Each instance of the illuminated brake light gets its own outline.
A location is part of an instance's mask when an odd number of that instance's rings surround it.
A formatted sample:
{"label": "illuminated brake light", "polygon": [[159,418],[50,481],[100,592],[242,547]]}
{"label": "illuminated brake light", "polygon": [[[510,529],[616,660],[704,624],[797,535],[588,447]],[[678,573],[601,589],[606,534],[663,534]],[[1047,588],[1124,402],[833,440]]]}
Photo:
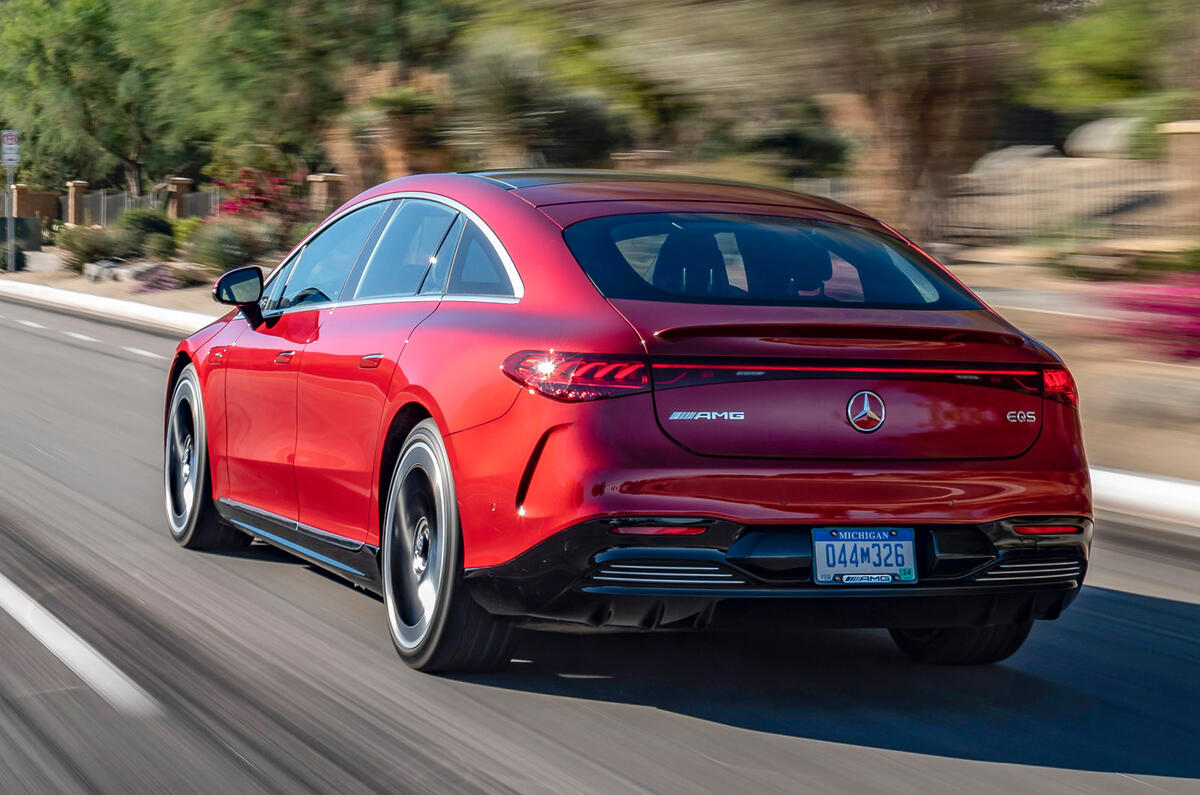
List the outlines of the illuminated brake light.
{"label": "illuminated brake light", "polygon": [[581,402],[649,391],[648,367],[644,360],[633,356],[583,354],[551,351],[521,351],[507,358],[501,367],[505,374],[531,391],[565,402]]}
{"label": "illuminated brake light", "polygon": [[619,526],[611,528],[610,532],[627,535],[657,536],[668,535],[680,535],[685,536],[698,535],[705,532],[706,527],[702,525],[674,526],[645,526],[631,525],[629,526]]}
{"label": "illuminated brake light", "polygon": [[1078,394],[1076,385],[1073,378],[1067,369],[1059,367],[1060,368],[1048,368],[1043,371],[1043,390],[1046,398],[1059,401],[1074,406],[1078,407]]}
{"label": "illuminated brake light", "polygon": [[1012,528],[1017,534],[1024,535],[1048,535],[1071,534],[1077,534],[1082,532],[1082,528],[1078,526],[1068,525],[1017,525]]}

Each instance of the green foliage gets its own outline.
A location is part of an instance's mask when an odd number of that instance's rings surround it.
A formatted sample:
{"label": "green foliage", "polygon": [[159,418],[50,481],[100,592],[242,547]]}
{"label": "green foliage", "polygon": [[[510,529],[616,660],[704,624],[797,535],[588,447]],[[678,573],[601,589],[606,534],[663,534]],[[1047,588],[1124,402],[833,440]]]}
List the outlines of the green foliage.
{"label": "green foliage", "polygon": [[237,219],[223,219],[204,224],[191,235],[188,248],[191,259],[197,263],[220,272],[249,264],[267,251],[270,244],[262,235],[262,230],[252,223]]}
{"label": "green foliage", "polygon": [[162,260],[170,259],[175,255],[176,249],[176,245],[173,237],[167,234],[157,233],[152,233],[147,235],[144,241],[144,248],[147,255],[153,259]]}
{"label": "green foliage", "polygon": [[319,225],[319,221],[310,223],[298,224],[293,227],[287,237],[286,243],[284,247],[290,250],[298,244]]}
{"label": "green foliage", "polygon": [[189,218],[172,221],[172,236],[177,248],[182,248],[186,246],[194,233],[205,223],[205,219],[201,217],[189,217]]}
{"label": "green foliage", "polygon": [[156,210],[144,209],[126,210],[117,220],[117,226],[122,228],[137,230],[143,238],[153,234],[170,236],[173,232],[171,221],[167,219],[165,213]]}
{"label": "green foliage", "polygon": [[1108,0],[1087,7],[1076,18],[1036,28],[1032,33],[1034,52],[1033,62],[1039,73],[1039,81],[1030,93],[1035,104],[1066,110],[1101,106],[1145,92],[1154,86],[1155,54],[1160,43],[1152,38],[1158,25],[1154,9],[1144,0]]}

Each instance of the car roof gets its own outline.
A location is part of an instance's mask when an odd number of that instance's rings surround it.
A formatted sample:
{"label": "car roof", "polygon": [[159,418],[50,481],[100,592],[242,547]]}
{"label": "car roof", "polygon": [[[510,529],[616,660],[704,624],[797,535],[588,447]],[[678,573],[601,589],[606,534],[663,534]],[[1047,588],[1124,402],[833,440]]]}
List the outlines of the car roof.
{"label": "car roof", "polygon": [[537,207],[585,202],[608,201],[630,201],[634,202],[671,200],[774,205],[835,212],[866,217],[861,211],[830,199],[777,188],[703,176],[579,169],[523,169],[463,172],[467,176],[485,180],[502,187]]}

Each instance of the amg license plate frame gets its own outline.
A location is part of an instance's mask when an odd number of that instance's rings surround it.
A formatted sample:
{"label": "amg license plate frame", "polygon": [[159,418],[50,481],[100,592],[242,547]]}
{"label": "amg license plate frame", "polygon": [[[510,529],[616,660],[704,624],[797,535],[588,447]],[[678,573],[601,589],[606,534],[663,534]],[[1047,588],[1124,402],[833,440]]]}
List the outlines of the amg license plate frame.
{"label": "amg license plate frame", "polygon": [[915,551],[915,532],[913,528],[893,527],[823,527],[812,529],[813,563],[813,582],[819,585],[842,586],[885,585],[912,585],[918,581]]}

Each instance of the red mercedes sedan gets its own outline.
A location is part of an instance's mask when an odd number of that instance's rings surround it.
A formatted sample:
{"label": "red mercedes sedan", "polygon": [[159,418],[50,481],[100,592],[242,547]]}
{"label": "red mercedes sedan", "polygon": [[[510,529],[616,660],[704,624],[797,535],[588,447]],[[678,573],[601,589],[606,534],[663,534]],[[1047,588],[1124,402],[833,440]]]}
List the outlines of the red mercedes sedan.
{"label": "red mercedes sedan", "polygon": [[259,538],[383,596],[392,642],[409,665],[428,671],[484,670],[505,663],[513,627],[546,622],[642,630],[819,626],[888,628],[903,653],[931,664],[978,664],[1003,660],[1021,645],[1035,620],[1056,618],[1078,593],[1086,570],[1092,530],[1090,491],[1073,379],[1056,354],[1001,319],[937,263],[885,224],[834,201],[768,188],[687,178],[591,171],[513,171],[407,177],[371,188],[333,213],[265,278],[257,267],[227,272],[214,287],[215,299],[236,309],[181,343],[169,372],[165,423],[165,499],[171,535],[187,548],[231,548]]}

